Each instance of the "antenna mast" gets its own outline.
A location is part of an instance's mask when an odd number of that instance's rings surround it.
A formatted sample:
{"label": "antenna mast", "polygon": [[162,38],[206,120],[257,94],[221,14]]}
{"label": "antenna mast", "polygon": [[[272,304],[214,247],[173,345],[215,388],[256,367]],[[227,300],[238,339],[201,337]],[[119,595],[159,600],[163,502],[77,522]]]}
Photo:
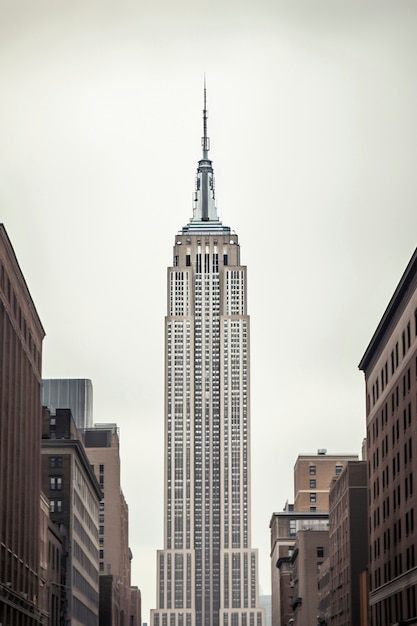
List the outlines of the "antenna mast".
{"label": "antenna mast", "polygon": [[207,135],[207,124],[208,114],[206,106],[206,79],[204,74],[204,98],[203,121],[203,135],[202,139],[203,159],[208,159],[208,152],[210,148],[210,141]]}

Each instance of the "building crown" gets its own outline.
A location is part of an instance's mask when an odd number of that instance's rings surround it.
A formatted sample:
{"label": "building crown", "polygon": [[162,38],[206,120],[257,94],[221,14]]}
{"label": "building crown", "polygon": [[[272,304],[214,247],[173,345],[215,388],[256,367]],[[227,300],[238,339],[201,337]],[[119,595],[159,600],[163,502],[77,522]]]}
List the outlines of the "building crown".
{"label": "building crown", "polygon": [[216,231],[221,230],[225,232],[230,232],[230,228],[223,226],[218,216],[215,201],[215,185],[213,168],[211,159],[209,158],[210,142],[207,131],[207,122],[208,118],[206,82],[204,77],[204,97],[203,120],[203,135],[201,139],[202,153],[202,157],[198,162],[195,191],[193,195],[193,215],[189,223],[182,229],[183,233],[193,231]]}

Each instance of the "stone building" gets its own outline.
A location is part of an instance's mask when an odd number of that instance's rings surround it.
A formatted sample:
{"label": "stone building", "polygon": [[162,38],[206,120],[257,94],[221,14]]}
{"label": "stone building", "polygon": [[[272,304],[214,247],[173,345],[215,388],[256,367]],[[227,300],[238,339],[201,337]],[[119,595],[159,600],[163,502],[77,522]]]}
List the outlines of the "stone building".
{"label": "stone building", "polygon": [[56,409],[55,415],[50,415],[49,411],[44,408],[43,419],[42,446],[42,488],[49,501],[51,521],[58,527],[62,535],[63,547],[61,562],[60,601],[62,612],[60,616],[64,623],[68,622],[75,626],[81,625],[98,626],[99,610],[99,505],[102,495],[101,489],[92,469],[69,409]]}
{"label": "stone building", "polygon": [[136,588],[131,588],[131,564],[132,554],[129,548],[128,521],[128,507],[121,486],[121,470],[119,450],[119,431],[116,424],[96,424],[94,428],[85,430],[82,435],[86,452],[102,491],[99,514],[99,560],[100,582],[100,626],[134,626],[141,623],[141,617],[137,610],[137,604],[133,601],[137,596]]}

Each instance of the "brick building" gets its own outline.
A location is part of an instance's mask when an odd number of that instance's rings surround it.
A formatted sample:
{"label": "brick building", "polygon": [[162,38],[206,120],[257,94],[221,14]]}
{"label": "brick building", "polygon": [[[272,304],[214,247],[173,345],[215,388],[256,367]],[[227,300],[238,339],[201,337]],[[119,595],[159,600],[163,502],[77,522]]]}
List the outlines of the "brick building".
{"label": "brick building", "polygon": [[294,510],[299,511],[310,511],[329,512],[329,491],[331,482],[333,478],[341,473],[345,464],[349,461],[358,460],[358,455],[328,454],[325,449],[319,449],[316,455],[303,454],[298,456],[294,468]]}
{"label": "brick building", "polygon": [[41,495],[40,462],[41,422],[41,362],[44,331],[4,226],[0,226],[0,457],[0,623],[6,625],[33,626],[46,623],[47,614],[39,609],[40,529]]}
{"label": "brick building", "polygon": [[[358,455],[328,454],[326,449],[319,449],[317,454],[302,454],[297,457],[294,467],[294,505],[287,503],[283,512],[273,514],[270,524],[271,536],[271,577],[272,605],[272,626],[286,626],[292,618],[294,625],[300,624],[307,614],[311,617],[310,608],[306,609],[307,605],[316,607],[316,618],[319,601],[318,586],[318,570],[310,567],[302,552],[308,545],[306,538],[297,539],[300,532],[328,533],[329,525],[329,491],[332,480],[341,473],[348,462],[358,460]],[[323,564],[328,555],[328,540],[320,542],[320,535],[316,535],[310,541],[319,541],[316,547],[324,549],[319,561],[313,562]],[[301,609],[303,595],[307,590],[314,594],[314,598],[305,598],[304,609]],[[297,568],[297,576],[292,572],[289,578],[289,562],[291,571]],[[288,581],[292,583],[288,590]],[[297,597],[301,602],[294,601]]]}
{"label": "brick building", "polygon": [[367,463],[363,461],[349,461],[337,479],[333,481],[329,499],[330,504],[329,517],[329,546],[331,599],[330,604],[330,623],[334,626],[366,626],[361,621],[361,606],[367,606],[367,599],[361,596],[361,576],[367,569],[368,546],[367,537]]}
{"label": "brick building", "polygon": [[417,474],[417,249],[413,255],[389,303],[359,364],[359,368],[364,372],[366,389],[366,413],[369,501],[369,598],[371,626],[386,626],[400,622],[417,624],[416,497],[414,485]]}

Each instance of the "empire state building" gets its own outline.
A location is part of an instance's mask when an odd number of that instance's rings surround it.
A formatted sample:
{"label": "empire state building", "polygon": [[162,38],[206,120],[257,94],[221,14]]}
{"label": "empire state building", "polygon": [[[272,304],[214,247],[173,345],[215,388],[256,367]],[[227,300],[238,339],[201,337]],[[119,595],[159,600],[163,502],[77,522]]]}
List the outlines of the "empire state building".
{"label": "empire state building", "polygon": [[213,167],[209,155],[210,144],[207,134],[206,93],[204,89],[202,156],[198,163],[192,218],[175,237],[172,263],[167,272],[167,314],[165,318],[165,410],[164,549],[157,552],[157,608],[151,611],[152,626],[264,626],[264,610],[259,607],[258,584],[258,552],[251,547],[250,450],[250,333],[247,306],[246,267],[240,263],[240,248],[237,235],[219,220],[215,202]]}

